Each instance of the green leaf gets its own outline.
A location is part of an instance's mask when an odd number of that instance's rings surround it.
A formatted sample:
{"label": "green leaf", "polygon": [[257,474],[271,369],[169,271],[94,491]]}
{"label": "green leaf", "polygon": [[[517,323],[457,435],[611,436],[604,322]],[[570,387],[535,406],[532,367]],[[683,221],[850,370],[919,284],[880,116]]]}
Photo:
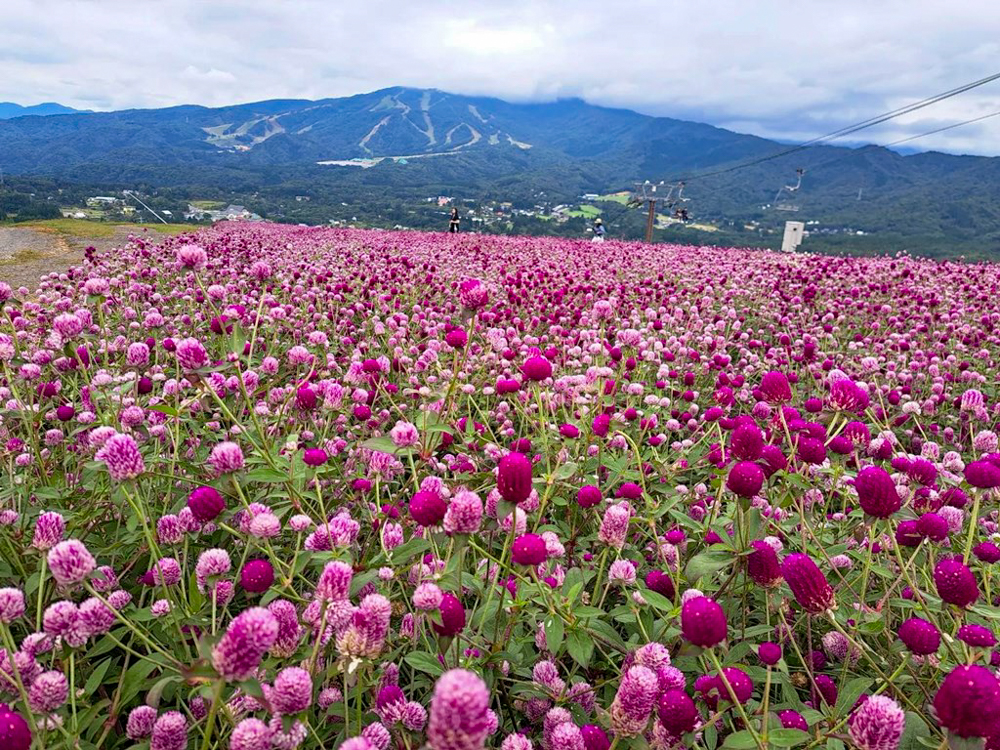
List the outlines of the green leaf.
{"label": "green leaf", "polygon": [[752,733],[747,730],[743,730],[730,735],[725,738],[723,745],[724,748],[730,748],[733,750],[749,750],[757,748],[757,743]]}
{"label": "green leaf", "polygon": [[408,654],[404,657],[404,661],[416,670],[430,674],[435,677],[443,674],[444,669],[436,656],[428,652],[416,651]]}
{"label": "green leaf", "polygon": [[780,747],[793,747],[797,745],[802,744],[810,740],[810,734],[799,729],[792,728],[784,729],[775,729],[768,733],[768,744]]}
{"label": "green leaf", "polygon": [[566,639],[566,646],[569,653],[579,664],[585,668],[588,667],[594,651],[594,643],[589,634],[579,630],[571,630]]}
{"label": "green leaf", "polygon": [[288,481],[290,477],[288,475],[270,468],[258,468],[246,473],[242,479],[247,483],[259,482],[262,483],[278,483]]}
{"label": "green leaf", "polygon": [[136,663],[127,670],[122,686],[121,701],[121,705],[126,705],[132,701],[139,693],[142,688],[144,680],[148,677],[153,670],[160,668],[157,664],[152,662],[143,660]]}
{"label": "green leaf", "polygon": [[938,744],[937,740],[931,737],[931,733],[929,728],[922,718],[917,713],[908,711],[906,714],[906,722],[904,731],[900,741],[899,750],[915,750],[927,746],[922,740],[932,741],[935,748]]}
{"label": "green leaf", "polygon": [[568,462],[558,467],[554,473],[555,480],[567,480],[576,474],[578,467],[576,463],[572,462]]}
{"label": "green leaf", "polygon": [[657,609],[666,612],[671,612],[674,608],[674,604],[668,599],[659,593],[646,589],[641,592],[642,596],[648,604]]}
{"label": "green leaf", "polygon": [[146,407],[150,410],[157,411],[166,415],[174,417],[179,416],[179,412],[175,409],[165,404],[159,403],[161,404],[150,405]]}
{"label": "green leaf", "polygon": [[368,439],[362,445],[367,449],[389,454],[396,454],[399,450],[389,437],[382,436]]}
{"label": "green leaf", "polygon": [[167,685],[181,679],[179,675],[175,674],[171,674],[161,679],[146,693],[145,704],[153,708],[158,708],[162,694]]}
{"label": "green leaf", "polygon": [[111,659],[109,658],[100,663],[94,670],[88,678],[84,687],[85,694],[90,695],[94,694],[97,689],[102,683],[104,676],[106,675],[111,664]]}
{"label": "green leaf", "polygon": [[869,678],[856,678],[849,681],[845,687],[840,691],[835,710],[835,715],[839,717],[843,716],[852,709],[860,696],[869,688],[873,681]]}
{"label": "green leaf", "polygon": [[558,655],[563,641],[564,629],[564,625],[562,619],[556,615],[550,615],[544,621],[544,630],[547,648],[549,652],[556,656]]}
{"label": "green leaf", "polygon": [[698,554],[689,561],[685,569],[685,576],[688,582],[693,584],[703,577],[714,573],[728,566],[733,561],[733,556],[730,551],[722,549],[709,549]]}
{"label": "green leaf", "polygon": [[253,679],[249,679],[239,683],[240,687],[246,694],[256,698],[264,699],[264,693],[258,680]]}

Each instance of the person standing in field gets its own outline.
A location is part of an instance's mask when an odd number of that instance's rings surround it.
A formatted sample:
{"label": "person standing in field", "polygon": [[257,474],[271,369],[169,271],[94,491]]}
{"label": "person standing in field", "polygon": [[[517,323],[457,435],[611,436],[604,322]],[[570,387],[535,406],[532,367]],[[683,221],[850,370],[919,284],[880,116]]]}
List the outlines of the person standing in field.
{"label": "person standing in field", "polygon": [[460,225],[460,216],[458,207],[453,207],[451,211],[449,225],[449,233],[458,233]]}

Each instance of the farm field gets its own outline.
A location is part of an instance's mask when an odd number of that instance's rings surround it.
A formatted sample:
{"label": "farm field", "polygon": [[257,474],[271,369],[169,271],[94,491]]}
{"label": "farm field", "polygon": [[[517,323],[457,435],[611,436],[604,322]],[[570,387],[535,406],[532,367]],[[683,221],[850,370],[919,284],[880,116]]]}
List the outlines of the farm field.
{"label": "farm field", "polygon": [[998,367],[1000,265],[928,262],[906,257],[840,258],[739,249],[226,223],[192,234],[144,233],[84,252],[28,290],[0,281],[0,702],[0,749],[54,748],[444,750],[625,750],[809,748],[1000,748],[1000,651]]}

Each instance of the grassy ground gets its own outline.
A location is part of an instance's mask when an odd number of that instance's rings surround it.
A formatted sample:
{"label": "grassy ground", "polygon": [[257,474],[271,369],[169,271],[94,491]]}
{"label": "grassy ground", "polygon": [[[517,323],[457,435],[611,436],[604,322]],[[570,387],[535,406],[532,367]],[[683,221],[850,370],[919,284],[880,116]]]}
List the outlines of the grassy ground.
{"label": "grassy ground", "polygon": [[630,197],[630,193],[626,192],[620,192],[616,193],[599,196],[598,200],[613,202],[623,205],[627,203]]}
{"label": "grassy ground", "polygon": [[571,217],[584,218],[593,218],[601,214],[602,210],[594,205],[584,204],[575,210],[567,211],[566,214]]}
{"label": "grassy ground", "polygon": [[119,224],[81,220],[69,218],[54,219],[20,223],[12,226],[19,226],[76,237],[111,237],[115,232],[116,228],[120,227],[136,232],[146,229],[164,234],[174,235],[197,230],[197,226],[186,224],[131,224],[127,223]]}

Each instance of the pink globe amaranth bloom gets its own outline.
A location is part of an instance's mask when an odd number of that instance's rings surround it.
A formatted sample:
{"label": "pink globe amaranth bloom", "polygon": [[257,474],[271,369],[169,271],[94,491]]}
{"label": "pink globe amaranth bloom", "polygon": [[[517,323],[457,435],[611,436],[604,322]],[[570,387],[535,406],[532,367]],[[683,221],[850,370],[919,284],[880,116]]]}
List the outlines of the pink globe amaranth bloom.
{"label": "pink globe amaranth bloom", "polygon": [[200,369],[208,363],[208,353],[198,339],[188,337],[177,342],[175,352],[179,364],[182,369],[188,372]]}
{"label": "pink globe amaranth bloom", "polygon": [[212,664],[221,677],[228,681],[241,681],[249,678],[258,667],[263,656],[271,647],[277,639],[279,630],[278,622],[268,610],[258,607],[245,610],[231,622],[226,632],[212,651]]}
{"label": "pink globe amaranth bloom", "polygon": [[577,497],[577,504],[584,509],[596,506],[602,502],[603,498],[601,491],[596,485],[585,485],[578,490]]}
{"label": "pink globe amaranth bloom", "polygon": [[877,694],[868,698],[854,711],[849,720],[848,729],[851,739],[860,750],[897,750],[906,724],[906,714],[893,699]]}
{"label": "pink globe amaranth bloom", "polygon": [[157,718],[157,710],[149,706],[143,705],[131,710],[128,717],[126,727],[126,734],[128,738],[137,741],[147,738],[152,734],[153,728]]}
{"label": "pink globe amaranth bloom", "polygon": [[484,507],[480,497],[475,493],[465,489],[457,491],[447,508],[443,521],[443,526],[448,535],[463,534],[472,534],[477,532],[481,524],[484,512]]}
{"label": "pink globe amaranth bloom", "polygon": [[181,576],[181,568],[179,563],[175,558],[169,557],[164,557],[157,561],[151,570],[153,582],[156,585],[168,586],[177,584],[180,580]]}
{"label": "pink globe amaranth bloom", "polygon": [[65,530],[65,522],[63,516],[56,512],[49,511],[41,513],[36,520],[32,542],[32,547],[39,550],[44,551],[49,549],[62,540]]}
{"label": "pink globe amaranth bloom", "polygon": [[109,473],[114,480],[120,482],[139,477],[145,472],[144,460],[134,439],[129,435],[119,433],[110,437],[95,454],[95,458],[106,463]]}
{"label": "pink globe amaranth bloom", "polygon": [[368,740],[376,750],[389,750],[392,740],[389,730],[381,723],[376,722],[366,726],[362,731],[362,737]]}
{"label": "pink globe amaranth bloom", "polygon": [[964,474],[966,481],[971,486],[982,489],[989,489],[1000,487],[1000,467],[988,460],[981,460],[968,463],[964,470]]}
{"label": "pink globe amaranth bloom", "polygon": [[539,382],[546,380],[552,376],[552,366],[548,359],[540,355],[536,355],[526,359],[522,366],[521,371],[523,378],[528,381]]}
{"label": "pink globe amaranth bloom", "polygon": [[632,515],[631,510],[627,503],[622,502],[608,507],[605,511],[599,529],[598,537],[599,541],[612,547],[617,550],[621,550],[624,546],[627,537],[629,524]]}
{"label": "pink globe amaranth bloom", "polygon": [[17,588],[0,588],[0,623],[8,624],[23,616],[25,612],[26,606],[23,592]]}
{"label": "pink globe amaranth bloom", "polygon": [[782,563],[781,568],[782,575],[789,586],[797,602],[803,609],[812,614],[819,614],[835,606],[836,602],[834,592],[822,572],[815,563],[808,555],[797,553],[787,556]]}
{"label": "pink globe amaranth bloom", "polygon": [[345,600],[349,597],[351,583],[353,576],[353,570],[351,566],[341,561],[334,561],[326,564],[320,576],[315,592],[316,599],[320,601],[334,601]]}
{"label": "pink globe amaranth bloom", "polygon": [[943,601],[959,607],[967,607],[974,603],[979,597],[979,588],[974,573],[959,559],[942,559],[936,565],[933,576],[937,592]]}
{"label": "pink globe amaranth bloom", "polygon": [[357,737],[353,737],[346,740],[339,746],[338,750],[377,750],[373,744],[366,738],[362,736]]}
{"label": "pink globe amaranth bloom", "polygon": [[176,252],[177,260],[181,267],[186,269],[198,271],[204,268],[207,263],[208,257],[207,252],[201,246],[194,244],[186,244],[179,247]]}
{"label": "pink globe amaranth bloom", "polygon": [[744,498],[751,498],[758,494],[764,482],[764,472],[758,464],[747,461],[743,461],[734,465],[727,476],[726,487],[737,495]]}
{"label": "pink globe amaranth bloom", "polygon": [[694,731],[700,718],[695,703],[682,689],[671,689],[661,694],[658,701],[657,708],[660,722],[670,735],[678,738],[689,732]]}
{"label": "pink globe amaranth bloom", "polygon": [[269,561],[264,559],[255,559],[247,562],[241,570],[240,583],[245,590],[252,593],[262,593],[268,590],[274,581],[274,572],[273,567]]}
{"label": "pink globe amaranth bloom", "polygon": [[877,518],[887,518],[900,509],[902,503],[895,484],[887,472],[880,467],[870,466],[861,470],[854,481],[854,486],[859,498],[859,504],[867,515]]}
{"label": "pink globe amaranth bloom", "polygon": [[48,565],[55,580],[62,585],[73,585],[81,582],[96,568],[96,562],[83,543],[75,539],[71,539],[59,543],[49,550],[47,557]]}
{"label": "pink globe amaranth bloom", "polygon": [[990,670],[979,665],[963,666],[959,665],[942,682],[934,698],[933,705],[940,726],[947,728],[951,734],[964,738],[987,738],[995,729],[997,716],[1000,711],[1000,683]]}
{"label": "pink globe amaranth bloom", "polygon": [[586,746],[585,741],[580,729],[576,725],[570,721],[560,723],[554,727],[550,735],[547,747],[551,750],[586,750]]}
{"label": "pink globe amaranth bloom", "polygon": [[61,672],[53,670],[41,673],[32,681],[28,696],[31,709],[38,713],[49,713],[56,710],[66,702],[69,692],[69,684],[65,675]]}
{"label": "pink globe amaranth bloom", "polygon": [[764,374],[759,387],[760,392],[764,400],[772,406],[785,404],[792,400],[791,388],[787,377],[781,372],[775,371],[771,371]]}
{"label": "pink globe amaranth bloom", "polygon": [[266,723],[256,718],[247,718],[240,721],[234,728],[230,737],[229,750],[271,750],[271,744],[273,732]]}
{"label": "pink globe amaranth bloom", "polygon": [[432,750],[482,750],[490,730],[491,721],[489,714],[490,695],[485,683],[475,673],[461,669],[452,669],[442,675],[435,685],[427,730],[427,743]]}
{"label": "pink globe amaranth bloom", "polygon": [[687,600],[682,606],[681,619],[681,630],[684,637],[693,644],[705,648],[711,648],[725,641],[728,629],[726,616],[721,606],[713,600],[703,596],[699,596]]}
{"label": "pink globe amaranth bloom", "polygon": [[527,500],[532,490],[532,464],[530,459],[522,453],[512,452],[501,458],[498,464],[497,487],[500,494],[507,502],[517,504]]}
{"label": "pink globe amaranth bloom", "polygon": [[528,533],[516,538],[511,548],[512,560],[517,564],[531,566],[540,564],[547,559],[547,550],[545,540],[539,535]]}
{"label": "pink globe amaranth bloom", "polygon": [[781,566],[776,551],[772,546],[761,540],[756,540],[750,543],[753,550],[746,558],[747,574],[754,582],[763,587],[770,588],[777,586],[782,580]]}
{"label": "pink globe amaranth bloom", "polygon": [[6,750],[29,750],[32,743],[32,735],[27,722],[21,715],[8,709],[5,705],[0,704],[0,746]]}
{"label": "pink globe amaranth bloom", "polygon": [[228,552],[222,549],[210,549],[201,553],[196,564],[196,579],[199,590],[204,592],[206,585],[210,579],[225,575],[231,570],[232,564]]}
{"label": "pink globe amaranth bloom", "polygon": [[439,607],[439,611],[441,618],[441,623],[432,623],[432,627],[439,636],[448,637],[456,635],[462,631],[466,624],[466,614],[464,608],[459,599],[449,592],[444,592]]}
{"label": "pink globe amaranth bloom", "polygon": [[651,670],[642,666],[632,666],[625,672],[610,709],[611,726],[617,736],[633,737],[642,733],[647,725],[658,694],[659,687],[657,675]]}
{"label": "pink globe amaranth bloom", "polygon": [[213,448],[209,457],[209,463],[217,474],[221,475],[235,473],[244,467],[244,458],[242,450],[238,444],[230,441],[225,441],[217,445]]}
{"label": "pink globe amaranth bloom", "polygon": [[420,439],[419,432],[416,426],[411,423],[400,420],[396,422],[395,426],[390,430],[390,437],[394,445],[399,448],[411,447],[418,444]]}
{"label": "pink globe amaranth bloom", "polygon": [[219,492],[212,487],[204,486],[194,489],[189,495],[187,505],[196,519],[204,523],[215,519],[225,508],[225,501]]}
{"label": "pink globe amaranth bloom", "polygon": [[439,608],[443,599],[444,593],[435,583],[422,583],[416,587],[413,596],[413,603],[415,608],[420,610],[429,611],[435,610]]}
{"label": "pink globe amaranth bloom", "polygon": [[486,305],[488,301],[488,290],[484,284],[478,279],[474,278],[470,278],[462,281],[459,285],[459,299],[462,306],[468,310],[474,311],[480,309]]}
{"label": "pink globe amaranth bloom", "polygon": [[414,494],[409,503],[409,511],[411,515],[420,525],[425,527],[436,526],[444,520],[448,507],[444,499],[434,491],[421,490]]}
{"label": "pink globe amaranth bloom", "polygon": [[501,744],[501,750],[534,750],[534,747],[530,739],[523,735],[518,733],[514,733],[506,736]]}
{"label": "pink globe amaranth bloom", "polygon": [[312,704],[312,693],[313,685],[311,676],[307,671],[299,667],[286,667],[279,672],[274,680],[272,688],[268,695],[269,702],[275,713],[285,715],[296,714],[307,709]]}

